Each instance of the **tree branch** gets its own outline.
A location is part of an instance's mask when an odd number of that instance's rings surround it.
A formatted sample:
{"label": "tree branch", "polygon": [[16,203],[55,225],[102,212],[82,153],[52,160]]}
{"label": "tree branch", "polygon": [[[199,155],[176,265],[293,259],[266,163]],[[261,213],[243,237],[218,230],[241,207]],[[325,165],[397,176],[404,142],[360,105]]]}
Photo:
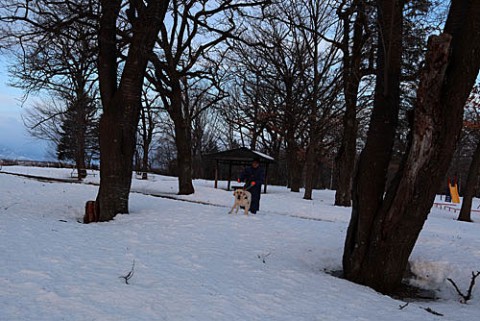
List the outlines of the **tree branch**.
{"label": "tree branch", "polygon": [[465,303],[471,299],[472,297],[472,293],[476,278],[480,275],[480,271],[477,271],[476,273],[472,271],[472,276],[469,287],[466,294],[465,294],[459,289],[457,285],[452,279],[448,278],[447,280],[452,284],[456,291],[462,298],[461,302],[464,303]]}

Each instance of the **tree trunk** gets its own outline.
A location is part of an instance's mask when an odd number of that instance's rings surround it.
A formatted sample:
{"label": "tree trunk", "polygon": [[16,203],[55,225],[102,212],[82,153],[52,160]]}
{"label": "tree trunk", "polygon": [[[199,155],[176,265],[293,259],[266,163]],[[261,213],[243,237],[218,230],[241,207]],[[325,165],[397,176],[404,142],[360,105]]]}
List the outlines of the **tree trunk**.
{"label": "tree trunk", "polygon": [[112,219],[119,213],[128,213],[128,204],[133,168],[133,160],[136,143],[136,136],[141,104],[141,96],[146,67],[170,1],[163,0],[149,1],[145,3],[130,2],[127,14],[132,26],[127,59],[120,70],[118,63],[117,30],[118,26],[117,22],[123,1],[115,0],[101,0],[101,9],[100,26],[98,40],[99,44],[98,67],[100,91],[103,108],[103,114],[100,120],[100,186],[95,205],[97,211],[96,216],[99,221],[108,221]]}
{"label": "tree trunk", "polygon": [[142,167],[142,180],[146,180],[148,179],[149,161],[149,154],[148,154],[150,146],[150,142],[144,142],[143,147]]}
{"label": "tree trunk", "polygon": [[[352,178],[354,170],[356,155],[357,123],[356,116],[356,95],[355,97],[355,102],[347,97],[347,93],[345,92],[346,110],[343,121],[343,130],[342,143],[336,158],[336,178],[337,186],[335,196],[335,206],[344,206],[351,207],[352,191]],[[355,94],[357,95],[358,89],[358,82],[357,82]]]}
{"label": "tree trunk", "polygon": [[286,158],[288,173],[288,183],[290,188],[292,192],[299,192],[302,185],[302,177],[304,158],[300,149],[297,144],[295,140],[295,124],[293,120],[289,120],[287,125],[286,144]]}
{"label": "tree trunk", "polygon": [[78,180],[81,180],[87,177],[87,172],[85,162],[85,148],[86,124],[81,124],[79,130],[76,134],[76,139],[77,139],[75,151],[75,161],[78,174]]}
{"label": "tree trunk", "polygon": [[312,193],[314,186],[315,182],[316,174],[315,174],[318,169],[316,159],[317,153],[316,149],[313,145],[315,144],[311,142],[311,146],[308,149],[306,154],[305,169],[305,188],[304,195],[303,199],[312,200]]}
{"label": "tree trunk", "polygon": [[85,149],[83,149],[77,151],[76,164],[78,175],[78,180],[81,180],[87,177],[87,172],[85,164]]}
{"label": "tree trunk", "polygon": [[303,183],[302,177],[303,171],[303,166],[304,162],[301,150],[297,148],[288,150],[287,151],[287,161],[289,180],[289,185],[291,192],[299,193]]}
{"label": "tree trunk", "polygon": [[[355,177],[352,216],[348,230],[343,259],[345,276],[350,280],[369,286],[383,293],[391,293],[400,285],[409,257],[433,203],[437,189],[441,182],[451,160],[462,125],[463,107],[477,77],[480,64],[480,2],[458,1],[452,3],[444,33],[430,38],[425,66],[421,76],[409,146],[399,171],[383,197],[386,167],[376,168],[379,162],[385,162],[386,158],[379,158],[384,141],[374,137],[387,135],[373,115],[365,149],[360,157],[357,176]],[[386,9],[393,4],[389,1],[382,1],[379,5],[380,17],[387,21]],[[402,33],[397,31],[390,30],[380,20],[381,32],[384,36]],[[387,41],[378,48],[392,48],[394,56],[402,52],[393,46]],[[388,68],[379,63],[379,73],[389,74]],[[400,3],[396,1],[396,11],[394,17],[401,15]],[[375,100],[374,115],[380,107],[376,94]]]}
{"label": "tree trunk", "polygon": [[87,118],[86,111],[88,107],[86,101],[87,95],[84,91],[82,86],[82,89],[77,91],[77,100],[75,108],[76,110],[75,115],[77,123],[77,129],[75,132],[76,143],[75,156],[76,166],[78,174],[78,181],[86,178],[87,174],[85,160],[85,146],[87,127]]}
{"label": "tree trunk", "polygon": [[144,106],[142,106],[140,116],[141,124],[140,129],[142,141],[142,156],[140,170],[142,173],[142,180],[148,180],[149,160],[149,154],[151,142],[152,142],[154,126],[153,118],[151,114],[152,112],[152,106],[148,101],[148,97],[146,97]]}
{"label": "tree trunk", "polygon": [[477,183],[478,176],[480,168],[480,141],[479,141],[473,155],[471,163],[469,169],[466,183],[463,190],[463,197],[461,210],[458,219],[459,221],[472,222],[471,215],[472,200],[474,196]]}
{"label": "tree trunk", "polygon": [[[122,116],[115,112],[104,112],[100,121],[100,186],[96,201],[99,212],[99,221],[110,221],[117,213],[128,213],[129,209],[128,205],[133,169],[133,160],[136,142],[136,124],[134,119],[125,120]],[[123,102],[120,98],[113,101],[118,101],[117,110]]]}
{"label": "tree trunk", "polygon": [[188,131],[185,124],[179,124],[175,123],[175,140],[177,148],[177,163],[178,167],[179,189],[179,195],[188,195],[194,193],[194,188],[192,182],[192,164],[191,145],[190,136],[188,135]]}
{"label": "tree trunk", "polygon": [[[336,158],[336,177],[337,185],[335,197],[335,205],[350,207],[352,198],[352,179],[354,172],[356,153],[356,148],[357,130],[358,126],[356,116],[358,90],[361,78],[361,73],[362,51],[364,39],[364,19],[363,6],[357,5],[355,21],[351,22],[351,15],[347,13],[340,15],[344,23],[344,32],[342,48],[343,54],[343,73],[342,77],[345,102],[345,113],[343,119],[343,129],[342,142]],[[354,25],[353,38],[350,52],[350,27],[352,23]]]}
{"label": "tree trunk", "polygon": [[177,151],[177,158],[179,191],[178,195],[189,195],[195,192],[192,181],[193,180],[192,173],[192,154],[191,131],[191,121],[189,117],[189,111],[187,110],[183,111],[183,103],[180,97],[182,97],[182,90],[179,82],[172,81],[173,85],[171,98],[170,115],[174,123],[175,131],[175,140]]}
{"label": "tree trunk", "polygon": [[[369,260],[377,262],[379,255],[387,254],[385,250],[378,248],[378,244],[370,244],[371,240],[375,241],[375,227],[381,208],[385,187],[388,167],[392,153],[399,108],[399,92],[402,44],[403,1],[399,0],[377,1],[379,34],[384,36],[378,38],[377,76],[376,81],[374,107],[371,118],[366,145],[360,156],[353,188],[353,200],[352,215],[347,235],[343,259],[344,274],[346,278],[357,283],[368,285],[377,290],[382,290],[382,285],[376,283],[382,281],[377,269]],[[389,287],[390,281],[384,284]],[[392,258],[386,256],[385,261]]]}

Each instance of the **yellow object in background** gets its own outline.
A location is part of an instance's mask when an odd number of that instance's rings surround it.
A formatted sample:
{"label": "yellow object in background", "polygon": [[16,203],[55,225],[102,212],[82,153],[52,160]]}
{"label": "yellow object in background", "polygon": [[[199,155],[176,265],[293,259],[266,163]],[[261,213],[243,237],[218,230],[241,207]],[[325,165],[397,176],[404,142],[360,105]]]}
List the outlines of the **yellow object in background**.
{"label": "yellow object in background", "polygon": [[460,200],[458,190],[458,185],[456,183],[453,185],[449,183],[449,188],[452,202],[455,203],[460,203]]}

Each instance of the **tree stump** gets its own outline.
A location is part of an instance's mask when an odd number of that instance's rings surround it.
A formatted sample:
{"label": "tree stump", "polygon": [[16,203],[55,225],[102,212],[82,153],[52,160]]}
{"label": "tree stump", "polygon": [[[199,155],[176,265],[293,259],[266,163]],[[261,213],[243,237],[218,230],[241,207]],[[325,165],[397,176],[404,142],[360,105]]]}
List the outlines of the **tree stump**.
{"label": "tree stump", "polygon": [[97,206],[95,201],[87,201],[86,203],[85,210],[85,214],[83,219],[83,223],[86,224],[88,224],[92,222],[98,222],[98,213]]}

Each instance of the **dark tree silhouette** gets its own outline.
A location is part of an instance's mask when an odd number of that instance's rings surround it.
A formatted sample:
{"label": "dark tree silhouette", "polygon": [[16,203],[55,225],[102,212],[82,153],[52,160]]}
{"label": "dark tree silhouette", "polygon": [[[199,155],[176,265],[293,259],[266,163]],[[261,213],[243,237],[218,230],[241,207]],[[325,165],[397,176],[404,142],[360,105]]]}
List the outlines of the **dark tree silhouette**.
{"label": "dark tree silhouette", "polygon": [[440,186],[452,157],[462,126],[463,110],[465,103],[477,77],[480,65],[480,2],[463,0],[452,2],[443,34],[429,38],[426,60],[421,73],[408,147],[397,175],[387,188],[386,183],[387,168],[392,154],[392,148],[398,114],[399,69],[401,49],[401,26],[403,1],[397,0],[377,1],[379,23],[381,35],[378,45],[378,66],[374,108],[365,149],[361,154],[354,182],[352,216],[346,238],[343,260],[344,274],[347,279],[369,286],[383,293],[390,293],[400,285],[409,257],[434,201],[438,186]]}
{"label": "dark tree silhouette", "polygon": [[[118,213],[129,213],[128,203],[133,169],[133,158],[136,145],[136,133],[140,115],[142,91],[147,64],[160,31],[169,4],[169,0],[141,1],[130,1],[126,10],[128,24],[120,23],[121,17],[122,0],[101,0],[100,25],[98,35],[99,54],[98,59],[98,70],[100,90],[103,112],[100,121],[100,186],[96,201],[97,216],[99,221],[109,221]],[[119,58],[122,53],[118,50],[121,44],[117,35],[127,33],[127,41],[128,52],[123,64],[119,66]]]}

